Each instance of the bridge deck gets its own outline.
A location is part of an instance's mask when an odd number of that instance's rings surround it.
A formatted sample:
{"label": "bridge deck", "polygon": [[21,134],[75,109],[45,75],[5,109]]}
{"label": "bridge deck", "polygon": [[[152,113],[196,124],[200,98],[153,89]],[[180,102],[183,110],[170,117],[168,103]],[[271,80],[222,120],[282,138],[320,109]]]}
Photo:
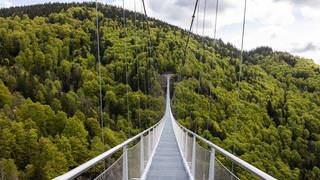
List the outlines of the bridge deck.
{"label": "bridge deck", "polygon": [[179,149],[174,133],[171,119],[167,119],[160,139],[159,143],[152,161],[151,166],[147,175],[147,180],[158,180],[162,179],[167,180],[181,180],[188,179],[188,175],[185,169],[181,155]]}
{"label": "bridge deck", "polygon": [[[190,179],[185,169],[176,138],[174,133],[171,116],[171,112],[169,92],[169,88],[167,87],[167,106],[165,114],[165,119],[166,117],[165,123],[162,134],[160,138],[159,143],[152,161],[151,166],[147,174],[147,180],[183,180]],[[169,87],[169,77],[168,79],[168,85]]]}

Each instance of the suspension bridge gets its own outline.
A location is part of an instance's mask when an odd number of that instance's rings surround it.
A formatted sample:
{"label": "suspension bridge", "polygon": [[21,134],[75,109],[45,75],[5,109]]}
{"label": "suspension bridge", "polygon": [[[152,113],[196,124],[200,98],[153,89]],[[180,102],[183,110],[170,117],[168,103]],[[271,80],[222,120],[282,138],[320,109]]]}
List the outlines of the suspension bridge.
{"label": "suspension bridge", "polygon": [[[171,111],[170,84],[170,79],[171,75],[167,75],[166,98],[166,106],[163,118],[154,125],[133,137],[86,162],[66,173],[55,178],[55,180],[78,179],[111,180],[135,180],[139,179],[144,180],[159,180],[163,179],[168,180],[182,180],[186,179],[195,180],[234,179],[239,179],[234,169],[235,164],[246,174],[250,175],[247,179],[255,178],[272,180],[276,178],[271,176],[227,151],[179,124],[175,119]],[[96,27],[98,52],[97,56],[100,81],[100,109],[101,127],[104,128],[102,113],[102,103],[100,61],[98,6],[96,1]],[[186,61],[186,52],[188,45],[196,12],[199,13],[199,9],[198,0],[195,0],[195,5],[190,26],[188,37],[184,50],[184,57],[182,60],[182,67]],[[241,73],[241,69],[246,10],[246,0],[245,1],[243,22],[241,48],[240,65],[239,73]],[[216,13],[214,31],[214,40],[216,37],[216,27],[218,11],[218,4],[219,0],[216,0]],[[232,166],[230,169],[219,160],[231,161]],[[128,95],[128,64],[126,61],[126,73],[127,93]],[[126,30],[124,2],[123,2],[124,33]],[[239,74],[238,85],[238,93],[237,100],[238,102],[240,91],[240,84],[241,80]],[[152,46],[150,28],[146,20],[150,40],[149,45]],[[142,0],[143,12],[147,18],[147,15],[144,0]],[[98,175],[90,171],[93,168],[100,168]],[[204,28],[206,2],[205,0],[204,6],[203,30]],[[128,123],[129,121],[129,104],[127,95]],[[126,43],[124,43],[124,57],[126,57]],[[237,117],[233,131],[236,133]],[[114,159],[114,157],[118,157],[111,163],[109,163],[110,159]],[[104,144],[104,135],[102,130],[102,141]],[[178,78],[181,80],[181,70]],[[236,113],[238,118],[238,103]],[[236,140],[236,135],[234,139],[234,145]],[[235,147],[233,145],[233,154]]]}
{"label": "suspension bridge", "polygon": [[[166,109],[163,117],[158,123],[146,130],[83,164],[76,168],[62,175],[55,178],[55,180],[59,180],[74,179],[80,176],[91,168],[118,151],[122,151],[122,155],[110,166],[105,169],[101,174],[94,178],[96,180],[116,180],[121,179],[126,180],[141,179],[154,180],[163,179],[167,180],[200,179],[206,179],[210,180],[217,179],[238,179],[238,177],[225,167],[216,157],[216,152],[224,156],[240,166],[245,170],[262,179],[276,179],[223,149],[180,125],[173,116],[170,103],[170,75],[167,79],[166,104]],[[204,148],[198,143],[200,141],[210,147],[209,149]],[[137,143],[129,148],[129,144],[137,142]]]}

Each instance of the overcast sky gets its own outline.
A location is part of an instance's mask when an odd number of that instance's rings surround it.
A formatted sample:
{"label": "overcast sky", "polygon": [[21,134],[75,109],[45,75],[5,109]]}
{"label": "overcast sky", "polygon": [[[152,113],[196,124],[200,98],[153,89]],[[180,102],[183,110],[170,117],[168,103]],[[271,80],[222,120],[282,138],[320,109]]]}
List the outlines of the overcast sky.
{"label": "overcast sky", "polygon": [[[244,47],[247,51],[258,46],[271,46],[274,50],[287,51],[296,55],[312,59],[318,64],[320,64],[320,0],[248,0],[247,5],[247,16]],[[219,0],[219,10],[217,26],[217,38],[221,38],[223,41],[231,43],[240,48],[242,19],[243,13],[244,0]],[[162,20],[186,29],[189,27],[194,6],[196,0],[145,0],[148,15]],[[214,26],[215,8],[216,0],[206,0],[206,12],[204,34],[213,38]],[[6,7],[33,4],[49,2],[71,2],[75,0],[0,0],[0,7]],[[204,8],[205,0],[199,0],[199,15],[196,17],[193,32],[202,34],[203,26]],[[133,10],[135,3],[137,11],[141,11],[141,0],[125,0],[125,8]],[[101,3],[122,6],[122,0],[99,0]]]}

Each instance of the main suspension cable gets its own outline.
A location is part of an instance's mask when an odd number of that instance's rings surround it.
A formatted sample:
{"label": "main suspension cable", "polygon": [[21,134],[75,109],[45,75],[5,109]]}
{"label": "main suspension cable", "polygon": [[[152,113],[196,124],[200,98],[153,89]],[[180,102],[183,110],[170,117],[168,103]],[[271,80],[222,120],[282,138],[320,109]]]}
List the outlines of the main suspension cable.
{"label": "main suspension cable", "polygon": [[[197,5],[198,7],[198,0],[196,0],[195,6],[193,12],[192,18],[190,26],[188,33],[188,37],[186,43],[184,51],[184,57],[182,63],[182,67],[184,66],[186,59],[186,51],[188,46],[189,40],[190,42],[190,37],[193,24],[195,16]],[[181,74],[182,68],[180,71],[180,77],[181,79]]]}
{"label": "main suspension cable", "polygon": [[99,30],[99,26],[98,9],[98,4],[97,0],[96,1],[96,32],[97,50],[98,67],[99,85],[99,95],[100,111],[100,115],[101,133],[101,138],[103,146],[102,151],[104,151],[104,125],[103,112],[102,105],[103,107],[102,96],[102,83],[101,70],[100,63],[101,65],[100,54],[100,45]]}
{"label": "main suspension cable", "polygon": [[[242,70],[243,54],[243,50],[244,36],[245,28],[246,16],[247,4],[247,0],[243,0],[245,1],[244,8],[243,16],[242,33],[241,45],[240,58],[239,68],[238,83],[238,90],[236,102],[236,116],[234,124],[234,133],[233,150],[233,154],[235,154],[236,144],[236,140],[237,140],[236,136],[237,132],[237,124],[239,113],[239,103],[240,99],[241,85],[241,76]],[[233,164],[232,162],[232,172],[233,170],[234,162]]]}
{"label": "main suspension cable", "polygon": [[[182,63],[179,74],[178,75],[178,81],[181,81],[182,79],[182,71],[185,64],[186,58],[186,52],[188,45],[188,44],[190,40],[190,36],[192,31],[195,15],[195,14],[197,10],[199,0],[196,0],[193,12],[191,21],[188,33],[188,35],[184,50],[184,54],[183,56]],[[172,102],[175,97],[175,89],[173,92],[173,97],[171,101],[172,104],[174,102]],[[186,116],[186,114],[184,111],[184,116],[183,118],[187,117]],[[183,94],[182,95],[183,97]]]}

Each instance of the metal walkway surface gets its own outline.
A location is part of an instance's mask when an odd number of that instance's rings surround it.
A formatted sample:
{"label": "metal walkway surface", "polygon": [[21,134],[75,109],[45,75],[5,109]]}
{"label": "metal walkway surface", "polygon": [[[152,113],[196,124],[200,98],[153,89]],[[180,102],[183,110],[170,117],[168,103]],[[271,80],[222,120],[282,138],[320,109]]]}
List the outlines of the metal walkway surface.
{"label": "metal walkway surface", "polygon": [[178,145],[174,132],[172,122],[170,115],[166,113],[166,120],[160,140],[154,156],[152,161],[151,166],[147,175],[147,180],[179,180],[190,179],[185,169],[181,154]]}
{"label": "metal walkway surface", "polygon": [[165,116],[164,114],[165,123],[158,145],[155,151],[150,168],[147,174],[147,180],[179,180],[190,179],[184,165],[183,161],[174,131],[172,121],[174,120],[171,112],[170,99],[170,92],[169,87],[170,83],[170,75],[167,78],[167,88],[166,107]]}

